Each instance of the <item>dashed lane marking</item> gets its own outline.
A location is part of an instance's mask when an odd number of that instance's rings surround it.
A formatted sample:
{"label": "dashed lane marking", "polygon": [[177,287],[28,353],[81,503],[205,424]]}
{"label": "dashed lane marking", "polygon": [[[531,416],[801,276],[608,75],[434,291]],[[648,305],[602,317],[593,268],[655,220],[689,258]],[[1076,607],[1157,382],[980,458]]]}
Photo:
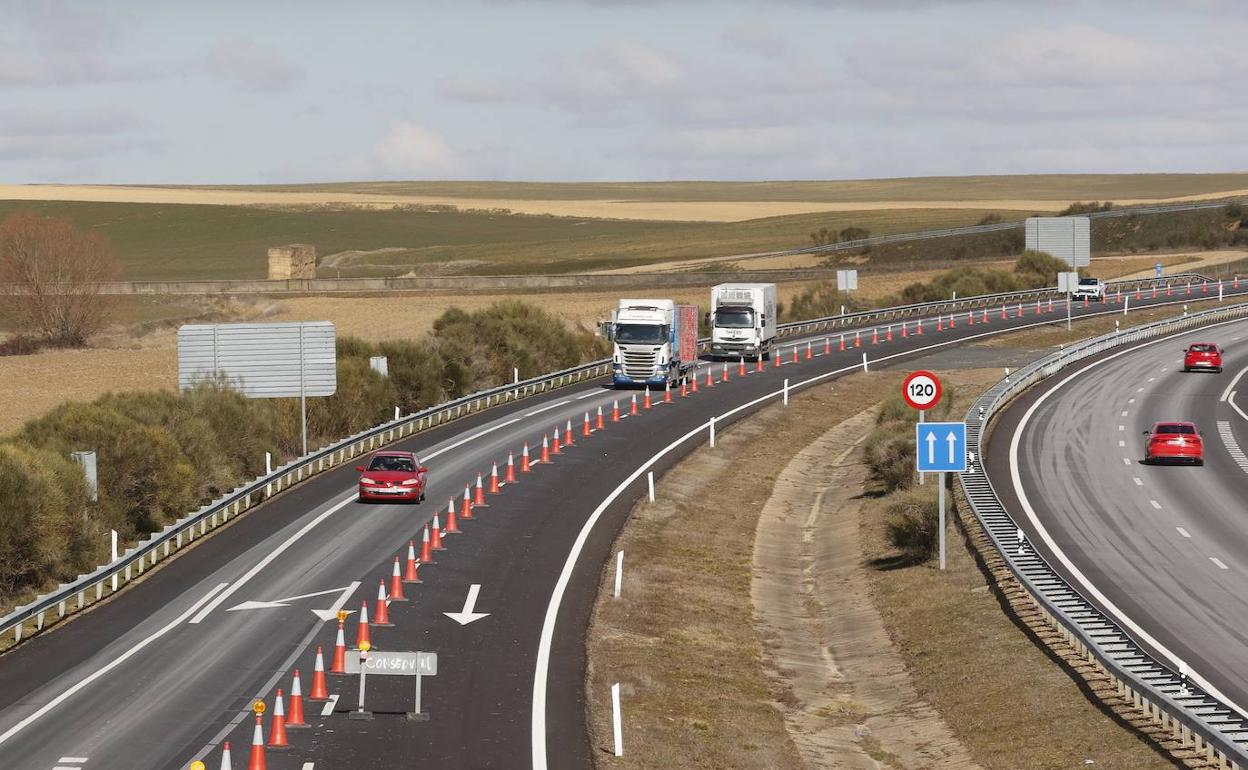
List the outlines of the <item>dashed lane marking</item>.
{"label": "dashed lane marking", "polygon": [[1123,459],[1124,465],[1130,466],[1132,463],[1131,459],[1129,458],[1124,457]]}
{"label": "dashed lane marking", "polygon": [[1128,416],[1128,412],[1127,410],[1123,410],[1120,415],[1122,417],[1126,417]]}
{"label": "dashed lane marking", "polygon": [[1176,529],[1181,536],[1189,539],[1192,537],[1190,533],[1182,527],[1176,527]]}
{"label": "dashed lane marking", "polygon": [[1125,442],[1124,440],[1120,440],[1118,441],[1118,445],[1121,449],[1121,447],[1125,447]]}
{"label": "dashed lane marking", "polygon": [[1138,486],[1143,486],[1143,480],[1138,477],[1133,477],[1133,479],[1134,483]]}
{"label": "dashed lane marking", "polygon": [[1160,510],[1162,507],[1158,501],[1154,500],[1150,500],[1150,504],[1156,509]]}
{"label": "dashed lane marking", "polygon": [[339,698],[339,694],[335,693],[330,695],[322,709],[321,716],[331,716],[335,708]]}
{"label": "dashed lane marking", "polygon": [[1226,564],[1216,557],[1210,557],[1210,561],[1212,561],[1215,565],[1224,570],[1228,570],[1229,568]]}
{"label": "dashed lane marking", "polygon": [[1118,425],[1118,430],[1121,431],[1125,431],[1125,426],[1123,425]]}

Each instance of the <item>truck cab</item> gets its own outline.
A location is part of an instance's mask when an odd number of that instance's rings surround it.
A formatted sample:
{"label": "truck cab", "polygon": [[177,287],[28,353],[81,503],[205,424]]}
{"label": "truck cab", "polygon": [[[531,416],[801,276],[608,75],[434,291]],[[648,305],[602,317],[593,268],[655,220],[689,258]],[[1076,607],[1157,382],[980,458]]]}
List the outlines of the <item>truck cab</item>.
{"label": "truck cab", "polygon": [[711,328],[711,357],[716,358],[749,358],[753,360],[769,356],[776,334],[776,284],[721,284],[712,289],[712,308],[709,319]]}

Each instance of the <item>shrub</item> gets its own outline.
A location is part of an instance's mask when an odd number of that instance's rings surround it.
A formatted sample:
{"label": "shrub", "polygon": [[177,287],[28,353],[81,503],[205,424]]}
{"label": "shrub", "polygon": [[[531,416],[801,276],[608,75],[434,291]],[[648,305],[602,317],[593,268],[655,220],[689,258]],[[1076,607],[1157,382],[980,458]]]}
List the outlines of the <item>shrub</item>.
{"label": "shrub", "polygon": [[1225,216],[1229,219],[1239,219],[1244,216],[1244,206],[1239,202],[1230,202],[1224,209]]}
{"label": "shrub", "polygon": [[935,489],[927,487],[911,489],[900,493],[890,501],[885,510],[885,524],[889,543],[910,560],[916,562],[926,561],[932,556],[938,545],[939,516]]}
{"label": "shrub", "polygon": [[886,492],[907,488],[913,482],[915,470],[914,449],[913,422],[898,421],[883,424],[875,428],[864,442],[864,459],[873,479],[882,484]]}
{"label": "shrub", "polygon": [[1002,215],[996,212],[991,212],[980,219],[976,224],[980,226],[995,224],[999,223],[1003,221]]}

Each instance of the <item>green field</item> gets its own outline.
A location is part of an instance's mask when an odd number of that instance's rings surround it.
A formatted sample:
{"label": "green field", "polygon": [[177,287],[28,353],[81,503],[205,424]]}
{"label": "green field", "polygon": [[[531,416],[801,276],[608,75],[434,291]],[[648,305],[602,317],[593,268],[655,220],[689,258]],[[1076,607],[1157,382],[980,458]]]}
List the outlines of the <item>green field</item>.
{"label": "green field", "polygon": [[365,182],[240,186],[212,186],[207,189],[263,190],[297,192],[334,191],[338,192],[496,199],[551,200],[723,201],[795,201],[832,202],[970,200],[1047,200],[1066,203],[1077,200],[1158,199],[1248,189],[1248,173],[1214,174],[1096,174],[939,177],[830,181],[577,183],[479,182]]}
{"label": "green field", "polygon": [[[322,258],[342,251],[393,249],[322,268],[322,276],[425,274],[516,274],[580,272],[666,261],[758,252],[811,245],[808,234],[823,227],[838,230],[851,226],[868,228],[874,235],[974,224],[989,211],[961,209],[884,210],[795,215],[731,223],[657,222],[478,213],[385,210],[283,209],[205,205],[0,201],[0,218],[18,210],[65,218],[107,236],[123,266],[126,280],[248,279],[265,277],[268,246],[299,242],[314,244]],[[1022,219],[1024,212],[1001,211],[1003,219]]]}

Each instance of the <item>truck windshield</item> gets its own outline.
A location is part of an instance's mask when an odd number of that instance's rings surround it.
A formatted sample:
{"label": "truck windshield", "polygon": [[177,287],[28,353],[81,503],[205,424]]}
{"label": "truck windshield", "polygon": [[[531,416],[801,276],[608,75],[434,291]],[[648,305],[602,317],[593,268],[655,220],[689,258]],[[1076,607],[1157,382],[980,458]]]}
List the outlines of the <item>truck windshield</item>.
{"label": "truck windshield", "polygon": [[617,342],[643,344],[662,344],[668,341],[669,333],[669,327],[665,325],[639,324],[618,324],[616,330],[615,338]]}
{"label": "truck windshield", "polygon": [[720,328],[752,328],[754,325],[752,309],[737,307],[721,307],[715,312],[714,325]]}

